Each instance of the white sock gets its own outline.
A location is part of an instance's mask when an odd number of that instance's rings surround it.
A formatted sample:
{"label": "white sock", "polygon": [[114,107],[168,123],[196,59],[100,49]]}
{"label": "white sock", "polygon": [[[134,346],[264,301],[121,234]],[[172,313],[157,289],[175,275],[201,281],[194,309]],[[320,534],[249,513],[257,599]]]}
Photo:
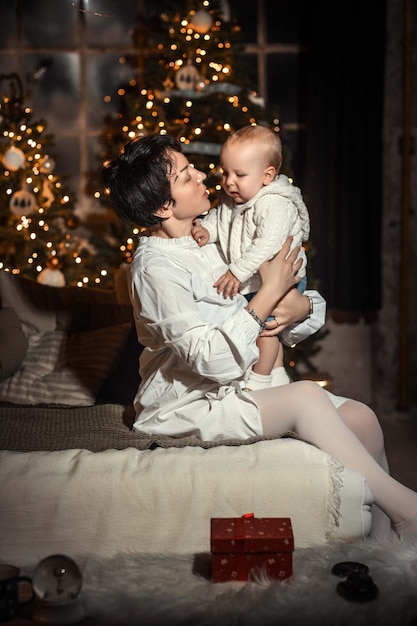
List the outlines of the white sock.
{"label": "white sock", "polygon": [[292,382],[283,366],[272,369],[271,376],[271,386],[273,387],[291,383]]}
{"label": "white sock", "polygon": [[246,382],[245,388],[248,390],[253,391],[261,389],[269,388],[271,385],[272,375],[262,375],[251,371]]}

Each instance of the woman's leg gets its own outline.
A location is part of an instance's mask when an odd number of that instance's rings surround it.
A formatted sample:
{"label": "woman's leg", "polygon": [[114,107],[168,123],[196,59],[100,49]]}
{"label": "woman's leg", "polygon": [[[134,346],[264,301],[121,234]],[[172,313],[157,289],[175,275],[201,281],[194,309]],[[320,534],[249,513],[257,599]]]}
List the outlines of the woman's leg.
{"label": "woman's leg", "polygon": [[375,460],[387,470],[387,465],[384,447],[384,438],[382,429],[378,419],[374,412],[366,405],[360,402],[354,400],[348,399],[336,409],[343,421],[362,443]]}
{"label": "woman's leg", "polygon": [[[348,467],[363,474],[371,489],[376,503],[390,518],[394,524],[401,523],[412,518],[417,511],[417,494],[401,484],[386,473],[357,437],[344,422],[328,397],[316,383],[309,381],[301,381],[289,385],[252,392],[260,411],[264,432],[268,435],[277,435],[285,431],[294,431],[306,440],[310,441]],[[417,523],[414,519],[410,527],[410,534],[417,534]]]}
{"label": "woman's leg", "polygon": [[[389,468],[384,447],[384,438],[382,429],[378,419],[374,412],[366,405],[355,400],[347,399],[341,404],[337,406],[337,411],[347,426],[358,438],[373,457],[386,472],[389,473]],[[390,534],[391,524],[389,517],[374,503],[372,506],[372,522],[371,537],[384,539]]]}

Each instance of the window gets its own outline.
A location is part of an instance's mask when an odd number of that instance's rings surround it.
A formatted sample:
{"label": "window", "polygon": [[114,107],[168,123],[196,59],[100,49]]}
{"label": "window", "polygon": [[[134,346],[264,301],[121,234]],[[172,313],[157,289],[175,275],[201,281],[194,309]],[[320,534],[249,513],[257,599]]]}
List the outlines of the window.
{"label": "window", "polygon": [[[105,97],[132,76],[132,67],[121,60],[136,54],[130,31],[137,23],[138,16],[147,11],[147,0],[47,0],[12,0],[2,5],[2,19],[0,23],[0,74],[5,75],[16,71],[22,79],[27,98],[25,102],[33,108],[33,120],[42,118],[47,122],[48,130],[54,137],[56,169],[62,175],[68,176],[70,186],[84,212],[94,205],[94,200],[84,193],[87,173],[93,168],[98,150],[98,137],[103,127],[105,114],[115,113],[113,102]],[[282,124],[283,140],[288,147],[287,154],[291,156],[291,166],[301,173],[302,168],[297,152],[302,142],[303,122],[298,119],[299,109],[297,105],[303,47],[298,45],[299,29],[295,1],[261,0],[257,3],[232,0],[230,4],[231,15],[241,24],[246,64],[251,82],[261,96],[277,106]]]}
{"label": "window", "polygon": [[[330,306],[346,310],[377,310],[380,305],[380,232],[382,175],[381,153],[385,31],[385,2],[370,0],[365,4],[356,0],[340,5],[332,0],[315,4],[294,0],[220,0],[241,25],[246,71],[259,95],[276,108],[281,122],[285,169],[303,191],[311,215],[312,239],[315,249],[315,275],[320,277],[321,288]],[[79,213],[94,209],[94,199],[85,190],[89,170],[96,169],[100,135],[106,114],[115,112],[115,102],[106,97],[131,76],[132,68],[125,60],[138,53],[131,36],[140,15],[145,15],[160,2],[179,4],[178,0],[9,0],[2,3],[2,18],[0,22],[0,74],[17,72],[23,79],[36,118],[44,118],[56,141],[56,165],[61,175],[68,174],[70,187],[78,199]],[[373,276],[370,290],[364,268]],[[369,32],[374,43],[369,47]]]}

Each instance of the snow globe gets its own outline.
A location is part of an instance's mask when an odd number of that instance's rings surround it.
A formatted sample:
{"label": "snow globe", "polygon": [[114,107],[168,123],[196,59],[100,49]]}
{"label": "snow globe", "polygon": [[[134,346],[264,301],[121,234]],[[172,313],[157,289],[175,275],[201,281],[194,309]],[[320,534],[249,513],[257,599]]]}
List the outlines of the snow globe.
{"label": "snow globe", "polygon": [[80,603],[79,596],[82,585],[82,575],[76,563],[68,556],[57,554],[45,558],[38,564],[32,577],[33,587],[36,597],[32,620],[38,624],[54,624],[59,625],[74,624],[84,618],[84,612]]}

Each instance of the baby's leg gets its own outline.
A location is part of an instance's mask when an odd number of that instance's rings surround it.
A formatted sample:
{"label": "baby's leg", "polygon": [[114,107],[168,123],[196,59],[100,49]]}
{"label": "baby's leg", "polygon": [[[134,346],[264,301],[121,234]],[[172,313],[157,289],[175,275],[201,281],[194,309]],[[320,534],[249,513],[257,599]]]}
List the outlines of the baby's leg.
{"label": "baby's leg", "polygon": [[276,362],[283,363],[283,347],[277,337],[259,337],[257,343],[259,350],[259,358],[257,362],[253,367],[246,382],[246,389],[252,391],[263,389],[270,387],[272,383],[272,378],[271,373]]}
{"label": "baby's leg", "polygon": [[279,340],[280,350],[273,368],[271,372],[271,382],[270,386],[273,387],[291,383],[292,382],[285,368],[284,363],[284,349],[282,344]]}
{"label": "baby's leg", "polygon": [[257,362],[252,368],[254,372],[263,375],[270,375],[273,368],[276,362],[283,366],[283,346],[277,337],[264,337],[260,336],[257,341],[257,345],[259,349],[259,358]]}

